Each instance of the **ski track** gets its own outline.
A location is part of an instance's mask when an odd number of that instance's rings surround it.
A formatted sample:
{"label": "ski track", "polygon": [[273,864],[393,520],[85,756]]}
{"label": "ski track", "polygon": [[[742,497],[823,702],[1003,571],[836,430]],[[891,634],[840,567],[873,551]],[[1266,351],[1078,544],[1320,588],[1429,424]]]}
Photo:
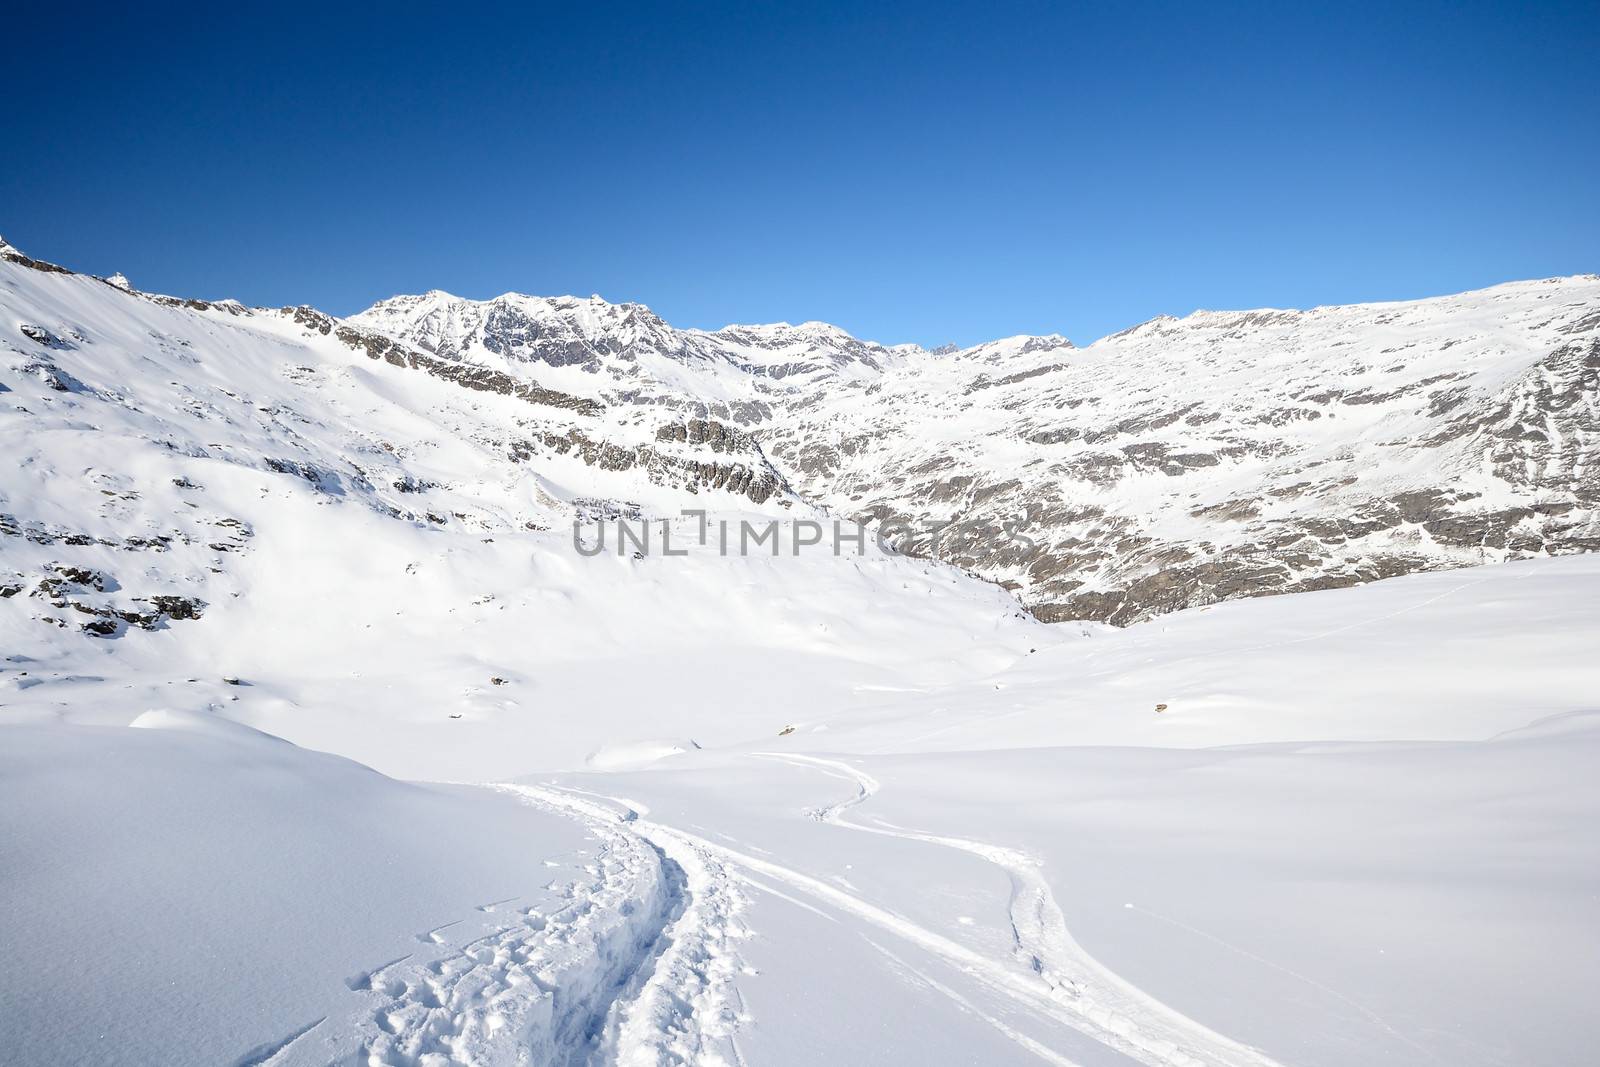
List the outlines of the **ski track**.
{"label": "ski track", "polygon": [[[508,900],[485,905],[516,920],[462,946],[458,952],[423,966],[403,957],[348,982],[354,991],[370,990],[381,998],[363,1029],[361,1062],[372,1067],[417,1067],[527,1065],[718,1065],[740,1062],[732,1037],[743,1017],[732,985],[740,967],[734,944],[745,934],[739,918],[745,902],[735,879],[720,861],[677,835],[639,820],[637,814],[551,787],[495,786],[530,803],[586,822],[601,844],[583,871],[587,877],[560,888],[563,901],[553,908],[502,908]],[[437,942],[440,927],[418,937]]]}
{"label": "ski track", "polygon": [[1022,1033],[995,1016],[978,1008],[971,1000],[912,965],[872,939],[866,938],[867,943],[903,974],[951,1000],[959,1009],[984,1021],[1037,1057],[1058,1067],[1082,1067],[1078,1062],[1064,1056],[1040,1042]]}
{"label": "ski track", "polygon": [[[549,784],[494,786],[528,803],[586,823],[599,843],[579,879],[556,888],[561,898],[555,906],[507,908],[511,900],[492,901],[477,910],[513,920],[426,964],[405,955],[345,981],[351,990],[377,999],[360,1031],[360,1062],[372,1067],[668,1065],[742,1065],[735,1032],[749,1020],[736,985],[747,886],[826,915],[826,909],[852,916],[924,950],[1026,1014],[1062,1024],[1148,1067],[1280,1067],[1263,1053],[1216,1033],[1124,981],[1095,960],[1073,939],[1035,857],[1002,845],[851,821],[845,815],[880,791],[878,780],[842,760],[798,754],[754,753],[851,782],[856,792],[806,815],[837,827],[965,851],[1006,871],[1015,965],[996,960],[862,898],[854,886],[831,884],[758,855],[640,817],[649,810],[628,800]],[[1075,1061],[1022,1032],[868,938],[869,943],[928,988],[993,1026],[1030,1055],[1070,1067]],[[319,1023],[248,1053],[242,1063],[272,1063]],[[423,944],[442,945],[457,919],[416,935]]]}
{"label": "ski track", "polygon": [[[1037,859],[1019,850],[978,841],[906,830],[886,824],[868,825],[847,820],[844,813],[868,801],[881,787],[877,780],[844,761],[794,754],[754,753],[759,757],[815,769],[855,784],[856,792],[840,802],[807,812],[813,819],[852,830],[931,844],[971,853],[1005,870],[1012,884],[1009,905],[1014,953],[1024,969],[1006,967],[944,937],[815,880],[761,861],[755,870],[798,887],[827,890],[813,895],[849,900],[849,910],[916,943],[964,969],[994,989],[1061,1022],[1138,1061],[1156,1067],[1279,1067],[1278,1063],[1260,1051],[1216,1033],[1120,978],[1093,958],[1071,936]],[[1019,1040],[1020,1045],[1038,1054],[1037,1042]]]}

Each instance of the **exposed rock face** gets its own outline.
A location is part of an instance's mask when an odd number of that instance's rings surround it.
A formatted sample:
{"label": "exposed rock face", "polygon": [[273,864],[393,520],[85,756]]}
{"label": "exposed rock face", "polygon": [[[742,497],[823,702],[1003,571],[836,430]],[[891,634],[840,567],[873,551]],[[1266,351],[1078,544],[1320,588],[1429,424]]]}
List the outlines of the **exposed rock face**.
{"label": "exposed rock face", "polygon": [[591,400],[540,387],[537,383],[486,367],[452,361],[421,353],[383,335],[344,324],[314,309],[301,306],[281,309],[281,313],[309,331],[333,336],[352,349],[364,352],[368,357],[398,367],[420,370],[434,377],[474,390],[513,396],[532,404],[568,409],[587,416],[599,415],[603,409],[601,405]]}
{"label": "exposed rock face", "polygon": [[69,269],[55,264],[31,258],[20,251],[0,237],[0,259],[30,269],[50,273],[72,274]]}
{"label": "exposed rock face", "polygon": [[[573,455],[589,465],[611,471],[638,470],[646,474],[651,482],[697,494],[704,489],[724,490],[747,498],[758,504],[789,488],[783,478],[763,457],[758,446],[749,441],[735,452],[751,457],[751,463],[700,459],[696,455],[665,451],[650,444],[623,445],[593,438],[574,428],[563,436],[547,432],[519,458],[532,458],[539,446],[556,455]],[[674,427],[668,426],[658,431],[658,441],[682,441],[686,439],[669,436]],[[724,451],[713,447],[712,452]]]}
{"label": "exposed rock face", "polygon": [[[41,621],[64,628],[69,618],[77,620],[80,631],[91,636],[105,638],[120,636],[128,625],[146,630],[161,629],[167,620],[195,620],[201,617],[205,603],[196,597],[161,595],[123,599],[108,595],[123,591],[119,581],[104,572],[55,562],[48,567],[46,575],[35,584],[31,596],[62,615],[41,615]],[[27,587],[23,582],[16,582],[0,587],[0,595],[9,599]]]}

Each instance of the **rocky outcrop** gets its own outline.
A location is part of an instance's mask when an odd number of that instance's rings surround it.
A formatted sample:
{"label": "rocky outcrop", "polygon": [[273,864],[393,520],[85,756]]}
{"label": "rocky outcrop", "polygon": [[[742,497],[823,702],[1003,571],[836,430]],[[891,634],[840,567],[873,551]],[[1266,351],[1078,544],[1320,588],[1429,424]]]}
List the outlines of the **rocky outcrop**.
{"label": "rocky outcrop", "polygon": [[[72,619],[84,634],[105,639],[119,636],[130,626],[145,630],[163,629],[168,621],[192,621],[202,617],[205,604],[200,598],[167,594],[127,598],[108,595],[123,592],[120,582],[101,571],[57,562],[51,565],[47,574],[35,583],[30,595],[61,615],[46,614],[38,616],[41,622],[64,628]],[[6,584],[4,596],[9,599],[26,588],[25,580]]]}
{"label": "rocky outcrop", "polygon": [[[626,445],[598,439],[576,428],[561,434],[547,432],[536,440],[517,445],[516,458],[526,461],[543,454],[575,457],[590,466],[609,471],[638,470],[652,482],[697,495],[706,490],[718,490],[747,498],[756,505],[789,491],[786,481],[766,460],[755,443],[741,437],[745,447],[734,449],[732,436],[718,439],[724,447],[712,451],[745,453],[745,461],[700,458],[693,454],[684,455],[642,443]],[[675,436],[677,431],[688,432],[685,426],[678,424],[660,428],[658,441],[688,441],[687,436]]]}
{"label": "rocky outcrop", "polygon": [[604,407],[595,401],[540,387],[537,383],[487,368],[421,352],[382,334],[340,322],[312,308],[301,306],[284,308],[279,312],[309,331],[334,337],[348,347],[394,367],[417,370],[467,389],[515,397],[528,403],[567,410],[590,417],[600,414]]}
{"label": "rocky outcrop", "polygon": [[75,273],[63,266],[29,257],[0,237],[0,259],[10,262],[29,269],[49,273],[70,274]]}

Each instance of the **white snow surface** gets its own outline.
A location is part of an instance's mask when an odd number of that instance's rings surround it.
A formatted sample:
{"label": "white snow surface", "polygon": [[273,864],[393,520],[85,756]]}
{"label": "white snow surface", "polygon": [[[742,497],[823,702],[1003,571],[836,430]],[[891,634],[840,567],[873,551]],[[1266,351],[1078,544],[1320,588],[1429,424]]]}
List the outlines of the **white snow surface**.
{"label": "white snow surface", "polygon": [[[0,514],[0,715],[0,1064],[623,1064],[1004,1063],[1193,1065],[1572,1064],[1591,1059],[1599,901],[1600,563],[1591,556],[1541,558],[1182,611],[1126,628],[1033,622],[1004,591],[952,568],[870,549],[865,556],[578,555],[570,517],[597,499],[670,518],[685,498],[641,474],[553,456],[518,464],[505,444],[538,428],[565,431],[581,417],[387,364],[274,311],[174,306],[88,278],[0,263]],[[711,488],[691,499],[721,518],[822,516],[792,494],[763,501]],[[647,312],[576,299],[563,309],[587,331],[654,330]],[[804,342],[809,325],[721,330],[755,353]],[[637,414],[611,408],[595,418],[624,434]]]}

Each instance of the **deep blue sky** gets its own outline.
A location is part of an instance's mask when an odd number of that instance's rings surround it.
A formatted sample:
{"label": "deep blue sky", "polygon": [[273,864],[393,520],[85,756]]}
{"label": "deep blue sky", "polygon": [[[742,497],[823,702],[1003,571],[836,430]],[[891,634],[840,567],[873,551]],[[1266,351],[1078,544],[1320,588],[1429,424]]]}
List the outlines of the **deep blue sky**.
{"label": "deep blue sky", "polygon": [[21,4],[8,11],[0,126],[0,232],[30,253],[101,274],[121,269],[144,289],[352,312],[385,295],[439,288],[478,298],[510,290],[642,301],[681,326],[819,318],[880,341],[971,342],[1012,333],[1061,331],[1081,343],[1162,312],[1414,297],[1529,277],[1600,271],[1600,3],[1570,4],[1016,4],[881,4],[377,8],[354,14],[283,6],[250,12]]}

